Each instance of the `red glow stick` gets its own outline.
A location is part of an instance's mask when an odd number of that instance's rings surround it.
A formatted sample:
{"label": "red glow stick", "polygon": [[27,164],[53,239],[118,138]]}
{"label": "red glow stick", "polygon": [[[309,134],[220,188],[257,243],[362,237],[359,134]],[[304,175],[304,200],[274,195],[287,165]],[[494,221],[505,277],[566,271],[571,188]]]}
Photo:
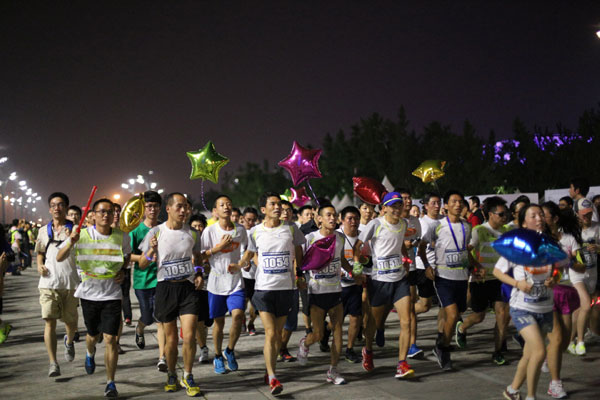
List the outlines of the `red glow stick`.
{"label": "red glow stick", "polygon": [[90,196],[88,200],[87,205],[82,216],[78,226],[78,231],[80,231],[83,223],[89,211],[91,203],[97,189],[97,186],[93,186]]}

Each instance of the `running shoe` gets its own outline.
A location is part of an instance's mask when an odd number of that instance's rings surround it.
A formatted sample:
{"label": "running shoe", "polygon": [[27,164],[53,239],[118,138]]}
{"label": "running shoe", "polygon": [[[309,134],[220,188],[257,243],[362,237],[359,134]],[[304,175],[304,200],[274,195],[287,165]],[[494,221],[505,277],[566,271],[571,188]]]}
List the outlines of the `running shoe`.
{"label": "running shoe", "polygon": [[136,329],[135,336],[135,342],[138,349],[143,350],[145,347],[145,338],[143,333],[139,334],[138,333]]}
{"label": "running shoe", "polygon": [[410,378],[414,376],[414,371],[406,361],[399,361],[397,366],[397,370],[395,376],[395,378]]}
{"label": "running shoe", "polygon": [[575,349],[576,355],[583,356],[587,355],[586,354],[586,348],[584,342],[579,342],[575,347]]}
{"label": "running shoe", "polygon": [[7,338],[9,334],[12,329],[12,326],[9,324],[3,324],[5,325],[1,328],[0,329],[0,344],[4,343]]}
{"label": "running shoe", "polygon": [[492,361],[497,365],[502,365],[506,364],[506,359],[504,358],[502,353],[498,351],[495,351],[492,355]]}
{"label": "running shoe", "polygon": [[280,394],[283,390],[283,387],[279,380],[275,378],[272,378],[270,382],[270,387],[271,393],[272,395],[276,395]]}
{"label": "running shoe", "polygon": [[376,343],[378,347],[384,347],[385,343],[385,333],[384,329],[377,329],[376,332]]}
{"label": "running shoe", "polygon": [[114,382],[111,382],[107,384],[105,388],[104,397],[113,398],[117,398],[118,396],[118,392],[116,388],[116,386]]}
{"label": "running shoe", "polygon": [[238,369],[238,364],[235,355],[234,350],[230,350],[229,348],[226,348],[224,354],[227,361],[227,365],[230,371],[237,371]]}
{"label": "running shoe", "polygon": [[442,355],[442,350],[439,346],[435,345],[432,350],[432,353],[436,360],[440,368],[443,368]]}
{"label": "running shoe", "polygon": [[330,352],[331,348],[330,350],[329,340],[332,332],[325,326],[325,331],[319,345],[321,353],[322,352]]}
{"label": "running shoe", "polygon": [[208,363],[209,361],[209,351],[207,346],[203,346],[200,350],[199,362],[202,363]]}
{"label": "running shoe", "polygon": [[165,356],[161,358],[159,358],[157,365],[157,370],[160,372],[168,372],[168,367]]}
{"label": "running shoe", "polygon": [[541,372],[548,373],[550,372],[547,361],[547,359],[545,359],[543,365],[542,363]]}
{"label": "running shoe", "polygon": [[68,336],[64,334],[64,344],[65,348],[64,355],[66,361],[71,362],[74,360],[75,354],[75,350],[74,343],[68,344]]}
{"label": "running shoe", "polygon": [[520,334],[519,333],[515,333],[512,337],[515,342],[522,348],[523,348],[525,344],[524,340]]}
{"label": "running shoe", "polygon": [[571,342],[568,347],[567,350],[570,354],[575,355],[577,355],[576,350],[576,346],[574,342]]}
{"label": "running shoe", "polygon": [[338,371],[337,368],[332,368],[330,367],[327,373],[327,379],[326,377],[327,382],[332,383],[336,385],[339,385],[346,384],[346,381],[341,375]]}
{"label": "running shoe", "polygon": [[345,357],[346,360],[351,363],[357,363],[361,362],[361,357],[351,348],[346,348]]}
{"label": "running shoe", "polygon": [[504,391],[503,394],[504,398],[508,400],[521,400],[520,390],[514,393],[512,393],[508,390],[508,386]]}
{"label": "running shoe", "polygon": [[373,352],[366,349],[366,347],[362,347],[362,366],[365,371],[369,372],[373,370],[374,369],[373,356]]}
{"label": "running shoe", "polygon": [[213,362],[214,368],[214,372],[218,374],[225,374],[226,372],[224,359],[222,355],[220,356],[215,355]]}
{"label": "running shoe", "polygon": [[255,336],[256,334],[256,332],[255,327],[253,323],[249,323],[251,324],[248,324],[248,335],[251,336]]}
{"label": "running shoe", "polygon": [[95,361],[95,354],[91,356],[90,356],[86,354],[85,363],[85,365],[84,363],[86,373],[91,375],[92,374],[95,372],[95,366],[96,368]]}
{"label": "running shoe", "polygon": [[454,369],[453,368],[450,351],[446,349],[442,351],[442,369],[445,371],[451,371]]}
{"label": "running shoe", "polygon": [[182,377],[180,380],[180,385],[187,390],[186,391],[187,396],[192,397],[197,397],[201,395],[201,391],[199,387],[194,381],[193,375],[189,374],[186,379]]}
{"label": "running shoe", "polygon": [[177,375],[175,374],[173,375],[169,374],[168,377],[167,381],[164,387],[165,392],[173,392],[177,391],[178,387],[177,386]]}
{"label": "running shoe", "polygon": [[422,357],[424,354],[423,350],[419,348],[416,344],[412,344],[409,349],[407,355],[408,358],[410,359],[414,359]]}
{"label": "running shoe", "polygon": [[293,362],[297,359],[290,354],[288,349],[286,348],[287,349],[282,349],[280,352],[278,360],[280,361],[287,362]]}
{"label": "running shoe", "polygon": [[304,365],[307,363],[307,359],[309,354],[309,348],[305,346],[304,342],[305,344],[306,337],[304,337],[300,340],[299,345],[299,347],[297,357],[297,359],[300,364],[300,365]]}
{"label": "running shoe", "polygon": [[48,377],[56,377],[61,375],[60,368],[58,364],[56,363],[51,363],[49,367]]}
{"label": "running shoe", "polygon": [[459,320],[456,324],[455,331],[455,342],[459,349],[460,348],[465,348],[467,345],[467,337],[466,333],[462,332],[461,332],[460,328],[463,324],[463,322]]}
{"label": "running shoe", "polygon": [[126,326],[131,327],[132,325],[132,320],[130,318],[126,318],[124,322]]}
{"label": "running shoe", "polygon": [[561,398],[567,397],[567,394],[562,385],[562,380],[557,380],[559,381],[551,381],[549,385],[548,392],[547,392],[549,396],[560,399]]}

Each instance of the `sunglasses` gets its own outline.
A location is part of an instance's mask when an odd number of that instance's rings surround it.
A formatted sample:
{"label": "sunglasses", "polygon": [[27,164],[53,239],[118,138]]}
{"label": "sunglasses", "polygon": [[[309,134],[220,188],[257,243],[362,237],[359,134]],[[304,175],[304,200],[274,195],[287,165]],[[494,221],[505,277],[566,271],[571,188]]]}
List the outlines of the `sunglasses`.
{"label": "sunglasses", "polygon": [[502,218],[506,217],[507,213],[505,212],[493,212],[493,214],[497,215]]}

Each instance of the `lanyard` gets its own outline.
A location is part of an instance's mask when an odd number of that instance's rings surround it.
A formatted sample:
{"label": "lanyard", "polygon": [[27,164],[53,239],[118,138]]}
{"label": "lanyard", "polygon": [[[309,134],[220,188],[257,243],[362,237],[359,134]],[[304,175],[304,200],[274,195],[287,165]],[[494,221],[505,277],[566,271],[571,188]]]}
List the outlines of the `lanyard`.
{"label": "lanyard", "polygon": [[461,249],[458,244],[455,234],[452,227],[452,223],[450,221],[448,217],[446,217],[452,237],[456,247],[457,251],[465,250],[466,248],[466,236],[463,222],[461,221],[460,220],[462,230],[463,240],[463,248]]}

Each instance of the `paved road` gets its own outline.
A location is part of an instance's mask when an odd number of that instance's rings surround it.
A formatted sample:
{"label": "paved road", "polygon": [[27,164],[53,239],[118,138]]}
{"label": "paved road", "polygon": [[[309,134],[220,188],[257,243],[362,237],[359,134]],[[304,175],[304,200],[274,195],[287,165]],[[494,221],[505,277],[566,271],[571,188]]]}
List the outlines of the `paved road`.
{"label": "paved road", "polygon": [[[340,361],[340,367],[349,384],[335,387],[324,380],[330,357],[313,345],[308,365],[303,368],[296,363],[280,363],[278,374],[285,389],[280,399],[313,399],[317,398],[342,399],[501,399],[504,387],[511,381],[520,352],[516,344],[509,342],[509,366],[497,367],[490,362],[490,350],[493,321],[490,314],[485,322],[471,329],[468,348],[452,353],[456,372],[443,373],[430,355],[425,359],[411,362],[416,372],[416,379],[405,381],[394,380],[399,325],[396,315],[391,313],[387,326],[386,334],[387,340],[386,347],[375,351],[375,371],[365,373],[359,365]],[[106,380],[103,362],[104,345],[98,346],[96,374],[90,376],[85,373],[83,366],[85,347],[83,342],[76,343],[76,359],[71,364],[63,360],[61,340],[65,329],[59,324],[59,360],[62,376],[55,378],[47,378],[48,361],[43,341],[43,322],[40,318],[36,275],[30,268],[19,277],[6,276],[3,318],[14,326],[8,340],[0,348],[0,399],[101,399]],[[262,350],[264,336],[260,334],[253,337],[242,335],[237,350],[240,367],[238,372],[216,376],[211,365],[194,364],[194,373],[206,399],[247,399],[272,398],[266,386],[262,384],[264,369]],[[154,327],[149,328],[146,338],[146,349],[142,351],[135,348],[133,328],[125,328],[121,343],[127,354],[120,355],[116,379],[120,399],[186,399],[184,391],[171,394],[164,393],[162,389],[166,376],[156,370],[157,347]],[[579,358],[566,354],[564,358],[563,371],[564,384],[572,399],[600,399],[600,340],[592,337],[587,356]],[[420,317],[420,345],[430,351],[435,335],[435,317],[436,309]],[[537,398],[550,398],[545,394],[549,380],[548,374],[542,374]],[[292,335],[291,348],[294,353],[304,330],[299,330]],[[133,294],[134,317],[139,315],[135,298]],[[80,315],[80,331],[84,332],[83,320]],[[262,327],[258,321],[257,330],[262,333]]]}

